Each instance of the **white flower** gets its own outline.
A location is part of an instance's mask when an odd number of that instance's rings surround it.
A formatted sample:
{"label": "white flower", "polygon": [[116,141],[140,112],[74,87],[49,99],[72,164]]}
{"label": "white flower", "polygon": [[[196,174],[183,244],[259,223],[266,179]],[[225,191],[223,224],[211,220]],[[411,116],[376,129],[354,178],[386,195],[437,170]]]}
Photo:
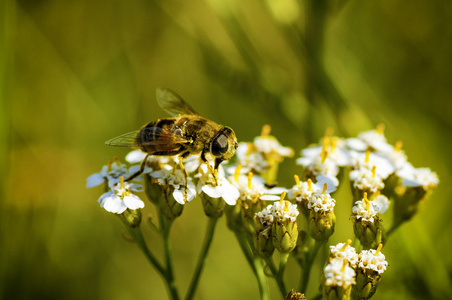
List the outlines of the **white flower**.
{"label": "white flower", "polygon": [[353,182],[353,187],[360,190],[366,190],[370,191],[374,193],[384,188],[384,184],[382,178],[376,174],[376,167],[372,170],[365,168],[360,169],[356,170],[350,172],[350,178]]}
{"label": "white flower", "polygon": [[337,258],[342,258],[347,260],[353,268],[357,268],[356,267],[358,263],[358,255],[354,247],[350,246],[351,240],[350,241],[349,239],[350,243],[339,243],[335,246],[330,246],[330,257],[334,258],[339,257]]}
{"label": "white flower", "polygon": [[325,212],[332,212],[335,206],[336,200],[331,197],[330,194],[322,193],[320,194],[314,194],[308,198],[308,206],[307,204],[308,209],[312,209],[316,212],[322,211]]}
{"label": "white flower", "polygon": [[[251,171],[256,171],[254,172],[260,173],[265,172],[270,166],[269,162],[265,159],[262,153],[257,151],[256,147],[252,143],[240,142],[238,147],[236,151],[237,162],[242,166],[241,171],[242,174],[246,174]],[[234,169],[230,168],[229,173],[234,173]]]}
{"label": "white flower", "polygon": [[282,146],[275,137],[271,136],[259,136],[254,139],[254,144],[257,149],[257,151],[262,153],[280,156],[281,157],[289,157],[293,156],[294,153],[292,148]]}
{"label": "white flower", "polygon": [[402,180],[402,185],[409,187],[417,187],[422,186],[424,190],[434,189],[438,185],[439,181],[437,174],[428,168],[414,168],[410,163],[406,163],[403,168],[398,171],[397,174]]}
{"label": "white flower", "polygon": [[237,188],[240,193],[240,198],[243,200],[248,200],[253,202],[257,202],[258,200],[271,201],[275,201],[280,199],[280,197],[274,195],[280,195],[286,189],[282,188],[275,188],[269,189],[265,187],[265,181],[262,177],[249,173],[249,176],[241,175],[235,175],[228,178],[231,183]]}
{"label": "white flower", "polygon": [[289,199],[293,199],[297,201],[302,201],[303,199],[307,199],[311,196],[316,193],[321,193],[323,189],[325,183],[327,184],[327,188],[324,193],[331,193],[335,191],[337,184],[335,176],[333,181],[331,177],[325,176],[319,175],[321,176],[317,176],[317,183],[308,182],[311,180],[304,182],[299,181],[298,176],[296,176],[296,184],[288,191],[288,195]]}
{"label": "white flower", "polygon": [[125,164],[121,164],[117,158],[115,163],[110,161],[108,165],[103,165],[101,172],[90,175],[87,179],[86,187],[89,188],[97,186],[107,182],[109,187],[112,188],[114,184],[119,183],[121,176],[126,177],[130,174]]}
{"label": "white flower", "polygon": [[268,227],[272,225],[274,221],[274,216],[272,213],[272,205],[268,205],[266,208],[261,211],[257,213],[256,212],[256,217],[262,226],[263,227]]}
{"label": "white flower", "polygon": [[324,159],[319,156],[314,158],[308,157],[303,157],[296,159],[296,163],[303,166],[308,170],[315,176],[321,175],[333,177],[337,176],[339,172],[339,168],[335,161],[327,157]]}
{"label": "white flower", "polygon": [[352,218],[359,220],[373,223],[378,214],[383,214],[387,209],[389,205],[389,200],[384,195],[380,195],[373,200],[374,201],[369,201],[366,196],[361,200],[356,202],[352,209]]}
{"label": "white flower", "polygon": [[378,152],[389,152],[392,146],[388,144],[384,135],[382,126],[380,125],[376,130],[372,130],[363,132],[358,135],[358,138],[350,138],[346,141],[348,146],[352,149],[358,151],[365,151],[370,149],[374,149]]}
{"label": "white flower", "polygon": [[[346,144],[344,140],[336,137],[328,139],[331,141],[335,141],[330,143],[326,148],[329,157],[331,161],[332,161],[339,166],[345,166],[349,164],[350,156],[346,148]],[[306,164],[304,162],[312,161],[314,159],[321,156],[321,154],[325,147],[322,145],[315,145],[302,150],[301,153],[302,158],[299,158],[297,161],[298,164],[302,165]]]}
{"label": "white flower", "polygon": [[365,153],[350,151],[351,159],[350,163],[353,170],[365,169],[372,170],[373,166],[376,166],[376,174],[384,180],[390,176],[395,171],[395,167],[389,159],[379,154],[367,152]]}
{"label": "white flower", "polygon": [[355,273],[354,269],[349,266],[347,260],[342,258],[337,257],[332,260],[324,269],[324,274],[326,279],[325,284],[327,286],[340,286],[346,288],[352,285],[356,284],[355,277]]}
{"label": "white flower", "polygon": [[223,198],[225,202],[229,205],[235,205],[240,193],[237,188],[228,181],[224,176],[224,172],[220,166],[219,170],[215,177],[207,170],[207,167],[204,163],[200,168],[200,174],[195,176],[200,177],[197,188],[198,194],[203,192],[212,198]]}
{"label": "white flower", "polygon": [[270,211],[271,213],[275,218],[278,222],[283,222],[289,220],[292,222],[295,222],[297,217],[299,213],[297,209],[297,205],[296,204],[292,204],[288,201],[284,200],[280,200],[282,201],[276,202],[271,206]]}
{"label": "white flower", "polygon": [[184,172],[179,169],[173,170],[168,170],[165,169],[157,171],[151,173],[150,176],[157,179],[158,183],[163,186],[168,186],[174,189],[172,194],[175,200],[180,204],[184,204],[193,200],[196,195],[196,188],[191,178],[185,176]]}
{"label": "white flower", "polygon": [[398,170],[402,168],[407,162],[407,157],[405,153],[401,148],[401,142],[397,142],[395,146],[391,148],[388,152],[383,153],[383,156],[389,159],[390,162],[392,163],[396,170]]}
{"label": "white flower", "polygon": [[115,184],[111,191],[104,193],[98,200],[99,205],[109,212],[120,214],[124,212],[127,209],[131,209],[133,210],[144,207],[144,202],[137,196],[130,192],[133,191],[137,191],[141,190],[138,185],[121,181],[120,183]]}
{"label": "white flower", "polygon": [[358,267],[364,269],[370,269],[375,271],[381,274],[385,271],[388,264],[386,260],[385,261],[385,256],[378,250],[371,249],[369,250],[362,250],[359,255],[359,262]]}

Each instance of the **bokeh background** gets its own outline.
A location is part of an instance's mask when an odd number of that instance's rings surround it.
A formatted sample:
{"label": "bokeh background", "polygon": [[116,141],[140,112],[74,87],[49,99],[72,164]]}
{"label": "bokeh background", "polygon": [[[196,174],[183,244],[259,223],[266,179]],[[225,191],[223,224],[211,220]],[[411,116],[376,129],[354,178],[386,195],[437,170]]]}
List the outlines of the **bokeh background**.
{"label": "bokeh background", "polygon": [[[409,159],[415,167],[430,167],[439,174],[441,184],[417,216],[398,230],[383,250],[390,264],[374,299],[450,299],[452,295],[452,229],[450,218],[452,203],[451,167],[452,91],[452,2],[420,0],[348,1],[304,0],[228,1],[224,0],[162,1],[146,0],[112,1],[2,0],[0,7],[0,299],[166,299],[166,291],[161,279],[150,267],[138,248],[124,238],[125,229],[119,220],[99,207],[96,202],[103,188],[85,189],[86,177],[96,172],[116,154],[122,159],[129,150],[104,146],[104,141],[122,133],[138,129],[144,123],[167,115],[155,103],[155,88],[161,86],[171,88],[180,94],[202,115],[233,128],[241,141],[252,140],[266,123],[272,125],[272,133],[285,145],[292,146],[296,152],[319,139],[329,126],[338,136],[350,137],[384,122],[389,143],[402,140]],[[233,235],[220,220],[196,299],[258,299],[257,285]],[[186,290],[200,247],[206,221],[199,200],[188,204],[183,214],[175,223],[172,234],[177,280],[182,293]],[[353,235],[349,219],[349,191],[345,187],[338,196],[336,232],[329,243],[342,242]],[[286,159],[280,168],[278,183],[287,187],[293,186],[293,175],[301,172],[293,159]],[[323,263],[319,260],[314,268],[308,295],[316,294],[319,269]],[[295,285],[298,281],[297,268],[288,266],[287,279]],[[156,236],[149,232],[150,243],[161,249]],[[279,299],[274,283],[270,281],[272,299]],[[155,214],[148,204],[146,214]]]}

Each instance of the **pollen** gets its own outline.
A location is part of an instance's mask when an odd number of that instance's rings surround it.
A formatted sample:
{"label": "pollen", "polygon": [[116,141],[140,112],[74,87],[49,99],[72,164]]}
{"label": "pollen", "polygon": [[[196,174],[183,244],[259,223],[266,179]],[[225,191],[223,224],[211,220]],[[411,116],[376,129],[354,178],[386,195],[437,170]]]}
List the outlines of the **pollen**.
{"label": "pollen", "polygon": [[107,171],[110,172],[112,168],[113,161],[111,160],[110,159],[107,165]]}
{"label": "pollen", "polygon": [[340,250],[341,252],[345,251],[346,248],[350,245],[351,245],[352,241],[351,239],[347,239],[343,246],[342,246]]}
{"label": "pollen", "polygon": [[119,157],[118,156],[114,156],[114,160],[117,166],[119,167],[121,164],[120,165]]}
{"label": "pollen", "polygon": [[248,174],[248,189],[250,189],[251,191],[252,187],[252,180],[253,174],[254,173],[250,172]]}
{"label": "pollen", "polygon": [[394,150],[397,151],[401,151],[403,146],[403,142],[399,140],[399,141],[396,142],[394,146]]}
{"label": "pollen", "polygon": [[333,152],[334,152],[337,146],[337,142],[338,140],[337,138],[333,138],[331,141],[331,146],[330,151]]}
{"label": "pollen", "polygon": [[369,211],[370,207],[369,209],[369,201],[367,197],[367,192],[364,192],[364,196],[363,201],[365,202],[367,211]]}
{"label": "pollen", "polygon": [[370,150],[367,150],[365,154],[366,155],[365,158],[365,163],[368,163],[369,162],[370,152],[371,154]]}
{"label": "pollen", "polygon": [[376,170],[376,166],[375,164],[372,168],[372,178],[375,178]]}
{"label": "pollen", "polygon": [[263,125],[261,132],[261,136],[269,136],[271,131],[271,126],[268,124],[264,124],[266,125]]}
{"label": "pollen", "polygon": [[312,181],[309,177],[307,180],[307,182],[309,190],[310,191],[312,191]]}
{"label": "pollen", "polygon": [[383,246],[383,245],[384,244],[380,243],[377,248],[375,254],[376,255],[378,255],[381,250]]}
{"label": "pollen", "polygon": [[124,189],[125,185],[124,181],[124,177],[122,176],[120,176],[120,188],[123,189]]}
{"label": "pollen", "polygon": [[234,172],[234,179],[237,183],[238,182],[241,169],[242,169],[242,165],[240,164],[238,164]]}
{"label": "pollen", "polygon": [[321,164],[324,164],[325,161],[328,156],[328,152],[326,148],[324,147],[322,150],[321,155],[320,153],[321,157]]}
{"label": "pollen", "polygon": [[323,186],[322,194],[326,194],[325,193],[327,189],[327,183],[325,182]]}
{"label": "pollen", "polygon": [[343,264],[342,265],[341,272],[344,273],[345,271],[345,269],[348,264],[348,260],[347,259],[343,259]]}
{"label": "pollen", "polygon": [[[280,199],[280,204],[283,205],[283,201],[286,195],[286,193],[284,190],[281,194]],[[286,208],[287,205],[288,207],[288,202],[287,202],[284,208],[285,211],[287,211]]]}
{"label": "pollen", "polygon": [[294,177],[296,184],[298,187],[301,187],[301,183],[298,175],[295,174]]}
{"label": "pollen", "polygon": [[383,134],[385,129],[385,125],[382,123],[381,123],[377,125],[376,128],[376,132],[381,135],[382,134]]}

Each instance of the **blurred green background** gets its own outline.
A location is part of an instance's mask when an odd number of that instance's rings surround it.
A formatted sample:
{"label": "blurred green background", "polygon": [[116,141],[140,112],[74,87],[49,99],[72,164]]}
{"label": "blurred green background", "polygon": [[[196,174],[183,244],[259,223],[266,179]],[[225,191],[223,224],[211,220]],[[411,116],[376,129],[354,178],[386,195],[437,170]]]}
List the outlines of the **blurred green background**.
{"label": "blurred green background", "polygon": [[[383,250],[390,264],[374,299],[452,299],[452,228],[450,220],[452,188],[451,181],[452,69],[452,2],[420,0],[348,1],[303,0],[231,1],[214,0],[174,1],[110,1],[2,0],[0,9],[0,299],[166,299],[166,291],[162,281],[135,246],[124,239],[125,230],[119,220],[99,207],[96,202],[103,188],[85,189],[86,177],[96,172],[116,154],[122,158],[129,150],[105,146],[104,141],[122,133],[138,129],[144,123],[166,115],[155,103],[155,88],[161,86],[171,88],[181,95],[202,115],[233,128],[241,141],[253,140],[265,123],[272,125],[272,133],[285,145],[292,146],[296,152],[319,139],[328,127],[333,127],[337,135],[347,137],[374,128],[377,123],[384,122],[389,143],[402,140],[409,159],[415,167],[430,167],[439,174],[440,185],[418,215],[395,234]],[[221,219],[196,299],[258,299],[258,288],[233,235]],[[195,264],[206,221],[199,200],[189,204],[174,226],[172,236],[178,284],[184,294]],[[352,236],[347,186],[338,195],[336,232],[330,240],[331,245]],[[301,172],[293,158],[285,160],[280,169],[279,183],[287,187],[293,186],[293,174]],[[319,268],[324,262],[319,260],[314,268],[307,296],[316,294]],[[297,267],[289,265],[286,279],[295,286],[298,281]],[[273,300],[279,297],[275,283],[269,281]],[[162,244],[150,231],[150,240],[158,250]],[[155,214],[149,204],[145,214]]]}

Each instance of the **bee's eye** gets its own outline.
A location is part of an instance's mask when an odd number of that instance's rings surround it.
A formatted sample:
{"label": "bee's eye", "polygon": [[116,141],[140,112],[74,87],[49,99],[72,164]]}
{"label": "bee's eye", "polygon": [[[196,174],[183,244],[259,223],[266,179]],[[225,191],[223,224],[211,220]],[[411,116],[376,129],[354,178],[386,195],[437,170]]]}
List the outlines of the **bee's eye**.
{"label": "bee's eye", "polygon": [[228,138],[226,135],[222,134],[218,135],[213,139],[213,140],[210,146],[210,152],[216,157],[220,157],[225,153],[226,153],[229,147],[228,144]]}

